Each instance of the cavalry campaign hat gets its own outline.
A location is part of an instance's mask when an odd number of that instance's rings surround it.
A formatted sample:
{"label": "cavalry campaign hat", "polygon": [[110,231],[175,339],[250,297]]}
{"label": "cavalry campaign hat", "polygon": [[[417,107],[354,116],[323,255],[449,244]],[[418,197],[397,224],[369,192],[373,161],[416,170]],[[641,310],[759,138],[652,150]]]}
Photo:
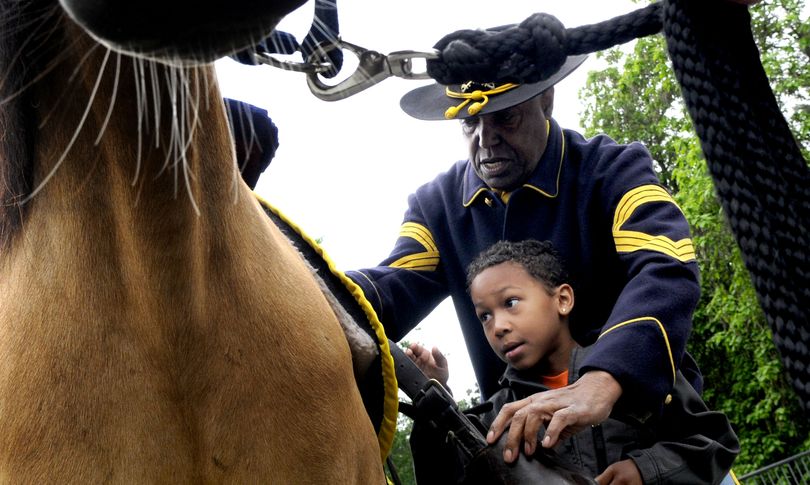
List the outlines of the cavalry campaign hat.
{"label": "cavalry campaign hat", "polygon": [[474,115],[491,113],[517,105],[538,95],[564,78],[582,64],[588,55],[569,56],[557,72],[545,80],[529,84],[503,84],[471,82],[447,86],[436,83],[414,89],[403,96],[400,102],[401,108],[410,116],[423,120],[463,119]]}

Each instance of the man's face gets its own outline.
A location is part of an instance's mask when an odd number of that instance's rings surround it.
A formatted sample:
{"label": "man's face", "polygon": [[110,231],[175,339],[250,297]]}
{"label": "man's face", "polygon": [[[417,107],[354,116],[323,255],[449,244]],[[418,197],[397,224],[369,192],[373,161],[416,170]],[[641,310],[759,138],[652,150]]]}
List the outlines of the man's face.
{"label": "man's face", "polygon": [[547,120],[551,115],[553,104],[553,87],[543,93],[521,104],[494,113],[462,119],[462,130],[469,147],[469,158],[477,175],[491,188],[504,191],[511,191],[523,184],[535,169],[547,145]]}

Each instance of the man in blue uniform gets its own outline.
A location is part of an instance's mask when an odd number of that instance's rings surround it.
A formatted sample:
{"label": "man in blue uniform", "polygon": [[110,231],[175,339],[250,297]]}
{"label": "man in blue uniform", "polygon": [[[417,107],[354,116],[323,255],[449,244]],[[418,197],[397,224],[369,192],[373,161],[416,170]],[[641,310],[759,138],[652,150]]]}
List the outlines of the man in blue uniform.
{"label": "man in blue uniform", "polygon": [[582,367],[585,375],[572,385],[546,393],[534,405],[546,412],[549,422],[543,447],[555,446],[557,440],[589,425],[602,423],[616,406],[636,414],[657,413],[667,401],[678,369],[682,367],[700,393],[699,373],[685,352],[692,314],[699,296],[698,271],[686,219],[653,171],[650,153],[640,144],[619,145],[604,135],[587,140],[574,131],[560,128],[552,117],[555,84],[582,63],[584,56],[571,56],[555,75],[540,83],[520,85],[467,83],[454,86],[429,85],[405,94],[400,105],[409,114],[420,119],[458,119],[469,146],[469,158],[454,165],[411,195],[399,237],[389,257],[376,267],[348,273],[364,290],[392,339],[400,340],[448,295],[452,296],[483,398],[493,395],[505,366],[489,347],[466,292],[465,277],[467,265],[480,251],[500,240],[548,239],[557,248],[571,272],[572,284],[581,303],[570,317],[571,332],[580,345],[593,347]]}

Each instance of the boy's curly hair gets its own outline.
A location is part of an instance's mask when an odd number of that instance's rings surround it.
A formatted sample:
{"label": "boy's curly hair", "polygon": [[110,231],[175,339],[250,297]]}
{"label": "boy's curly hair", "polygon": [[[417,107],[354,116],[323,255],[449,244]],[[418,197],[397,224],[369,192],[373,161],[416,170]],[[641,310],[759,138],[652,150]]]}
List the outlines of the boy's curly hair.
{"label": "boy's curly hair", "polygon": [[550,293],[561,284],[568,283],[569,276],[559,255],[549,241],[539,241],[530,239],[517,242],[507,241],[499,241],[480,253],[468,266],[466,283],[468,291],[472,280],[484,270],[501,263],[510,262],[521,265],[530,275],[542,283]]}

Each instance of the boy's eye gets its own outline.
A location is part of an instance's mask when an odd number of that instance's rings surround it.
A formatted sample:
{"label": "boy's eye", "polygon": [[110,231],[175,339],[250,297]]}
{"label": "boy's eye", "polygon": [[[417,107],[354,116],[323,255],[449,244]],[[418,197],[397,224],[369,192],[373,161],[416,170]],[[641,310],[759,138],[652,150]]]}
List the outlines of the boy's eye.
{"label": "boy's eye", "polygon": [[513,298],[509,298],[505,301],[504,306],[507,308],[511,308],[515,307],[518,303],[519,299],[515,297],[511,297]]}
{"label": "boy's eye", "polygon": [[488,313],[480,313],[478,316],[479,319],[482,324],[485,324],[491,317],[492,316]]}

